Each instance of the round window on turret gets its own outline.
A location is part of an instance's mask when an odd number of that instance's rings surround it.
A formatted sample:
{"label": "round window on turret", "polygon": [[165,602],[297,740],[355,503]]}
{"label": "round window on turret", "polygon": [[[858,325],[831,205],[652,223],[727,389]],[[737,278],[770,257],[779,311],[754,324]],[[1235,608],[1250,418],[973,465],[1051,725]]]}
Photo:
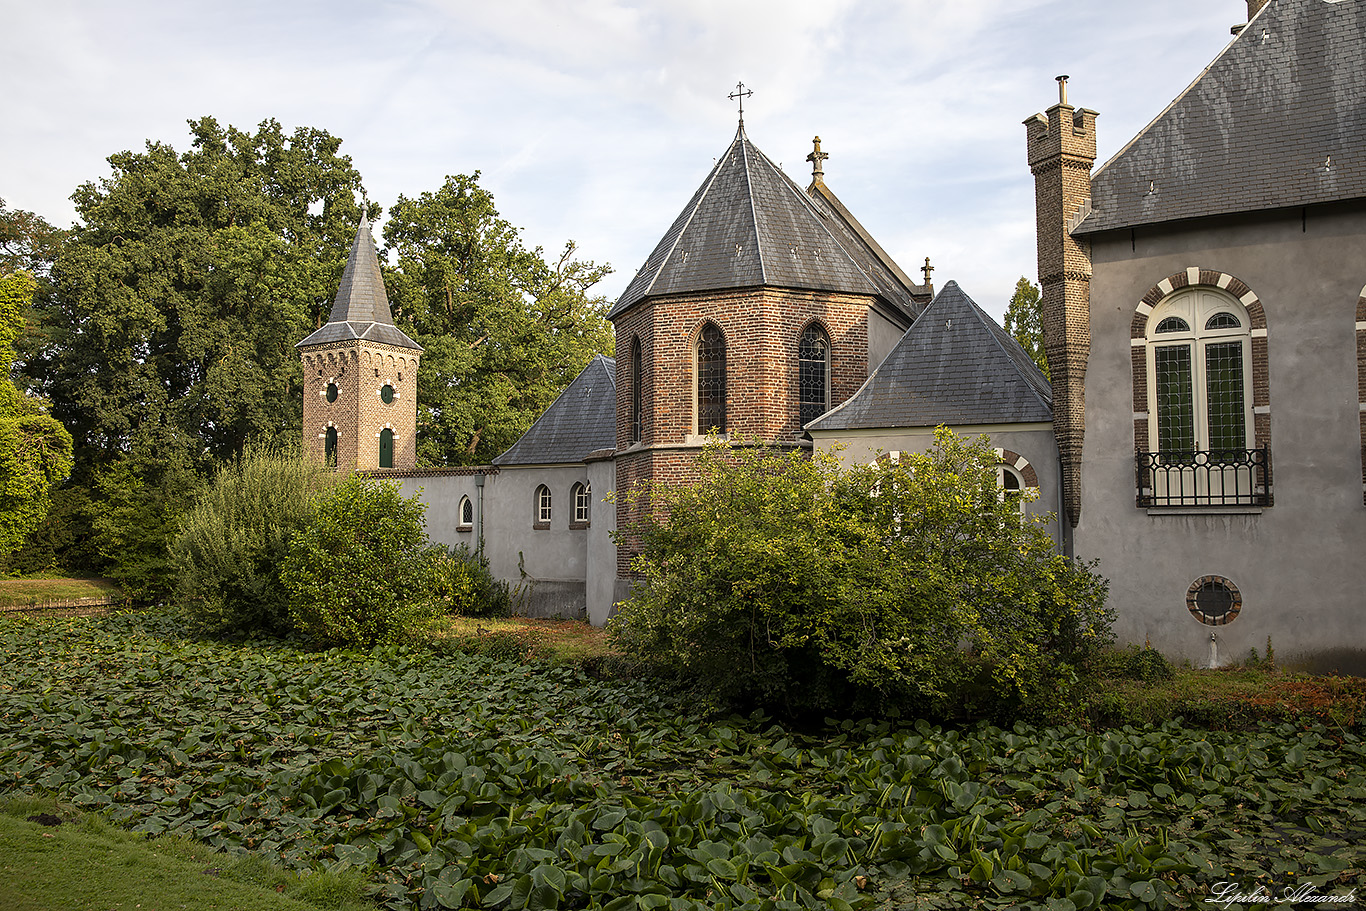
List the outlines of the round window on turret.
{"label": "round window on turret", "polygon": [[380,391],[380,397],[385,404],[390,404],[394,400],[395,394],[393,386],[389,384],[385,384]]}
{"label": "round window on turret", "polygon": [[334,403],[338,397],[338,386],[334,383],[328,383],[326,389],[326,399],[328,403]]}

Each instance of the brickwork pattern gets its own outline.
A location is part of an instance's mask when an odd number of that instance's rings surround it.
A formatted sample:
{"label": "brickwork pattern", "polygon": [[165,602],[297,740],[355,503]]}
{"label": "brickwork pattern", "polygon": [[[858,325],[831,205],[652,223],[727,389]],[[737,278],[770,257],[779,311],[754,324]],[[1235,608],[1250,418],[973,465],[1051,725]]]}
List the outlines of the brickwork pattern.
{"label": "brickwork pattern", "polygon": [[[305,455],[322,460],[325,456],[325,437],[328,426],[337,428],[337,466],[339,470],[379,471],[380,433],[387,428],[394,433],[393,470],[398,471],[413,470],[416,465],[416,426],[417,372],[420,359],[416,350],[358,340],[349,340],[301,349],[304,380],[303,421],[303,443]],[[385,404],[380,392],[386,384],[394,388],[393,402]],[[329,384],[336,383],[338,394],[335,402],[327,402],[326,391]]]}
{"label": "brickwork pattern", "polygon": [[1020,474],[1027,488],[1037,490],[1039,486],[1039,480],[1036,469],[1024,456],[1009,450],[998,448],[995,451],[1002,464],[1008,465],[1016,469]]}
{"label": "brickwork pattern", "polygon": [[[814,322],[830,337],[830,407],[843,403],[861,386],[868,376],[868,311],[873,298],[849,294],[764,287],[658,297],[643,301],[616,318],[617,360],[617,528],[626,529],[639,518],[627,493],[640,481],[670,483],[690,480],[697,443],[694,352],[698,336],[705,322],[715,323],[726,339],[727,434],[792,445],[801,437],[798,346],[801,333]],[[631,345],[639,339],[642,357],[642,440],[632,441],[633,387]],[[618,572],[624,576],[637,549],[628,541],[618,549]]]}
{"label": "brickwork pattern", "polygon": [[1358,373],[1359,415],[1362,467],[1363,495],[1363,503],[1366,504],[1366,288],[1364,286],[1357,302],[1355,328]]}
{"label": "brickwork pattern", "polygon": [[1089,293],[1091,266],[1089,243],[1070,234],[1070,228],[1088,208],[1091,194],[1091,169],[1096,155],[1095,112],[1060,103],[1025,121],[1029,164],[1035,179],[1038,271],[1041,289],[1042,327],[1053,387],[1053,423],[1060,456],[1064,509],[1072,528],[1080,519],[1081,464],[1085,425],[1084,379],[1090,350]]}
{"label": "brickwork pattern", "polygon": [[[1167,298],[1183,289],[1201,286],[1219,289],[1238,300],[1248,314],[1251,331],[1254,448],[1269,448],[1271,444],[1271,403],[1269,379],[1268,334],[1264,307],[1257,295],[1240,279],[1221,271],[1190,267],[1164,279],[1148,290],[1137,305],[1130,329],[1135,450],[1139,452],[1150,452],[1150,429],[1153,417],[1148,396],[1147,367],[1147,330],[1150,313]],[[1266,491],[1268,507],[1274,503],[1272,465],[1258,467],[1258,484]],[[1136,466],[1136,503],[1142,506],[1142,491],[1150,485],[1143,469]],[[1363,436],[1363,453],[1366,454],[1366,436]]]}

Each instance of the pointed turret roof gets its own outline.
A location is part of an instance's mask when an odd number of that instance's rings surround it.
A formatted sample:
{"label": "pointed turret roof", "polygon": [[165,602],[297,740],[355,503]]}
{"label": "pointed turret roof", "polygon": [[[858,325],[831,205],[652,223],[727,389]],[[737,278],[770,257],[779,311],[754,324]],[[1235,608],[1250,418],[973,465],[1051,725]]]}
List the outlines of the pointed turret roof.
{"label": "pointed turret roof", "polygon": [[422,347],[394,326],[381,274],[375,245],[368,222],[361,219],[328,321],[296,346],[301,347],[357,339],[421,351]]}
{"label": "pointed turret roof", "polygon": [[597,354],[586,368],[581,372],[517,442],[492,461],[495,466],[574,463],[584,461],[595,451],[616,449],[616,360]]}
{"label": "pointed turret roof", "polygon": [[865,428],[932,427],[941,424],[958,425],[1051,422],[1051,391],[1048,381],[1018,343],[958,287],[957,282],[949,281],[876,370],[849,400],[806,426],[809,431],[836,431]]}
{"label": "pointed turret roof", "polygon": [[1207,216],[1294,207],[1366,197],[1366,7],[1366,3],[1313,0],[1273,0],[1261,9],[1193,83],[1093,176],[1090,211],[1073,233],[1081,234]]}
{"label": "pointed turret roof", "polygon": [[851,293],[879,298],[909,318],[919,311],[911,292],[893,270],[852,239],[851,230],[830,207],[817,205],[747,138],[742,128],[608,314],[613,319],[645,298],[668,294],[762,286],[770,286]]}

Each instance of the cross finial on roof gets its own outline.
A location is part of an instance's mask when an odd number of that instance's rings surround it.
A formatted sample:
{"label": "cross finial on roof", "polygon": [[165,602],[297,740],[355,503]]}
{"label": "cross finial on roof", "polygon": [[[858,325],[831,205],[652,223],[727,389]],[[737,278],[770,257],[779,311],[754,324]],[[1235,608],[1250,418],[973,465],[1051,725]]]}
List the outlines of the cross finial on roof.
{"label": "cross finial on roof", "polygon": [[736,85],[736,91],[728,95],[729,100],[739,100],[739,125],[743,129],[743,104],[744,98],[752,96],[753,94],[752,90],[748,90],[744,89],[743,83],[741,82]]}
{"label": "cross finial on roof", "polygon": [[818,135],[813,138],[814,151],[807,156],[806,160],[812,162],[813,168],[813,178],[818,181],[823,181],[823,161],[829,157],[828,153],[823,152],[820,145],[821,141]]}
{"label": "cross finial on roof", "polygon": [[925,283],[929,284],[931,280],[931,273],[935,270],[931,263],[929,256],[925,257],[925,264],[921,267],[921,271],[924,273],[925,279]]}

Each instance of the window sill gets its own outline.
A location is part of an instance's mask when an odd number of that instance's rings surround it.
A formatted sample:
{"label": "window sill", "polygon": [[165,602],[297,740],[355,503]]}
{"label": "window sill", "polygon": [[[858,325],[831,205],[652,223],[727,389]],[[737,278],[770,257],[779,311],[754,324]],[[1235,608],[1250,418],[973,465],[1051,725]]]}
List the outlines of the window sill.
{"label": "window sill", "polygon": [[551,526],[550,527],[550,523],[533,522],[533,530],[549,530]]}
{"label": "window sill", "polygon": [[582,530],[590,528],[591,522],[572,522],[568,525],[570,530]]}
{"label": "window sill", "polygon": [[470,533],[474,530],[472,525],[458,525],[456,529],[457,533]]}
{"label": "window sill", "polygon": [[1149,516],[1168,516],[1172,515],[1187,516],[1218,515],[1261,515],[1266,507],[1250,506],[1176,506],[1174,507],[1149,507],[1145,510]]}

